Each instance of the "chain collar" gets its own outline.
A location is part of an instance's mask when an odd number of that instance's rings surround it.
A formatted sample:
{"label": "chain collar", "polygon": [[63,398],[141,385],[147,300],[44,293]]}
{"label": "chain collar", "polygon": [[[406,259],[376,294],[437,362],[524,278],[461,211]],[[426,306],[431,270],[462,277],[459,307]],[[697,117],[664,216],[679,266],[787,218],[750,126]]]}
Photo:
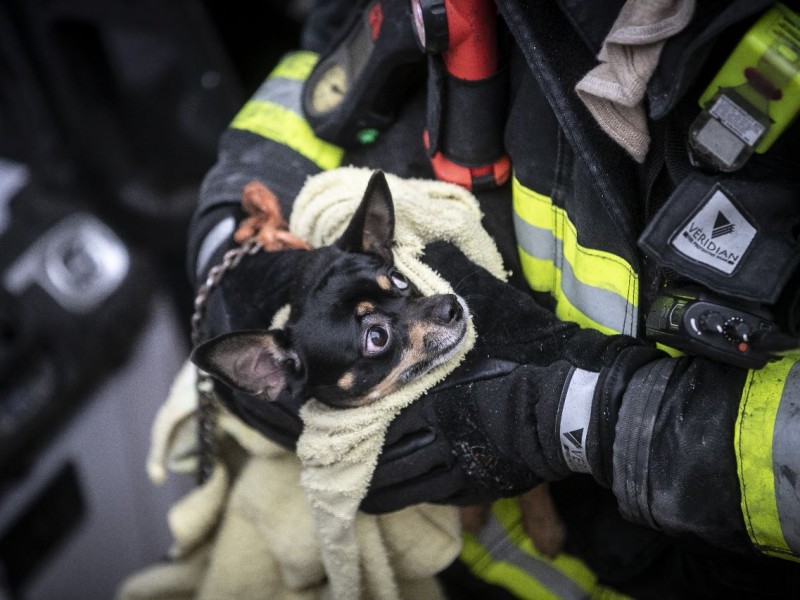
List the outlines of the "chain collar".
{"label": "chain collar", "polygon": [[[198,369],[196,386],[198,401],[198,455],[197,482],[201,485],[209,478],[213,469],[214,457],[216,449],[216,428],[218,404],[214,379],[206,372]],[[204,283],[199,286],[194,302],[194,310],[191,320],[191,339],[193,346],[197,346],[206,339],[205,322],[207,304],[210,294],[220,283],[225,275],[239,265],[244,257],[258,253],[264,247],[254,238],[250,238],[238,246],[227,251],[220,262],[211,268]]]}

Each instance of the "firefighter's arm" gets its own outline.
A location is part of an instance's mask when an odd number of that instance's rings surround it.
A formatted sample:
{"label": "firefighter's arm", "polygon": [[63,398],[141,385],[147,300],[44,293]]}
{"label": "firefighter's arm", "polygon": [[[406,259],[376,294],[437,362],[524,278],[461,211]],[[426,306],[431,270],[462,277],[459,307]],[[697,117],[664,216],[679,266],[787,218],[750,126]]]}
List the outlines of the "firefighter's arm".
{"label": "firefighter's arm", "polygon": [[797,419],[799,369],[788,359],[752,372],[699,358],[672,358],[627,336],[608,336],[559,321],[524,293],[512,290],[475,269],[459,270],[457,256],[445,254],[436,268],[459,283],[473,309],[479,339],[467,362],[440,386],[403,411],[389,427],[386,445],[363,508],[377,513],[424,501],[465,504],[518,494],[545,480],[555,480],[576,472],[589,473],[601,484],[612,488],[626,518],[678,536],[695,536],[720,546],[792,556],[800,547],[792,536],[800,509],[792,483],[800,461]]}
{"label": "firefighter's arm", "polygon": [[[262,85],[240,110],[221,137],[217,162],[207,175],[201,188],[200,201],[191,223],[188,253],[190,277],[199,284],[223,247],[233,244],[232,234],[243,218],[250,217],[251,233],[256,230],[252,222],[259,220],[258,211],[272,204],[276,205],[284,219],[288,219],[293,201],[308,176],[339,166],[343,153],[341,149],[317,138],[302,113],[300,100],[303,85],[319,56],[311,51],[298,51],[287,54],[272,71]],[[255,188],[260,188],[260,192],[247,194]]]}
{"label": "firefighter's arm", "polygon": [[766,554],[788,557],[800,556],[800,497],[797,492],[795,474],[800,466],[800,367],[789,357],[769,364],[762,369],[748,371],[701,358],[661,358],[636,371],[627,383],[620,406],[612,452],[612,486],[623,516],[675,535],[696,535],[720,546],[743,549],[754,548]]}

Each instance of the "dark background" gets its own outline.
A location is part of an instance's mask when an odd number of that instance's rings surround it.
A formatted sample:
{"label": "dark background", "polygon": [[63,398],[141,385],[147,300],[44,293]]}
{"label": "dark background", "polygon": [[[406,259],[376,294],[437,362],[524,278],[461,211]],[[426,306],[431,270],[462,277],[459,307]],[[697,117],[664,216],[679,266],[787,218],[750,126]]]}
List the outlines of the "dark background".
{"label": "dark background", "polygon": [[[202,178],[214,162],[219,135],[283,53],[298,44],[301,23],[312,0],[243,2],[228,0],[3,0],[0,4],[0,599],[108,598],[122,577],[165,556],[170,539],[163,514],[193,484],[187,480],[156,490],[143,475],[151,422],[186,355],[194,290],[189,289],[185,267],[186,232]],[[66,276],[73,292],[90,294],[103,282],[107,245],[95,243],[98,236],[128,256],[126,267],[90,308],[75,309],[50,288]],[[77,216],[89,231],[84,238],[67,226]],[[9,274],[22,272],[24,285],[14,285]]]}

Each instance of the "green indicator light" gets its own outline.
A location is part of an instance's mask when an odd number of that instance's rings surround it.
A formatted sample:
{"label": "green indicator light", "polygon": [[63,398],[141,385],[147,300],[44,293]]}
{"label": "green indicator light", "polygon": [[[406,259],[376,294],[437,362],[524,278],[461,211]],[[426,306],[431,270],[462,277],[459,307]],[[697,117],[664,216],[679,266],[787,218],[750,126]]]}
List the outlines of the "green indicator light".
{"label": "green indicator light", "polygon": [[357,138],[360,143],[365,145],[374,143],[379,135],[379,131],[373,128],[361,129],[357,134]]}

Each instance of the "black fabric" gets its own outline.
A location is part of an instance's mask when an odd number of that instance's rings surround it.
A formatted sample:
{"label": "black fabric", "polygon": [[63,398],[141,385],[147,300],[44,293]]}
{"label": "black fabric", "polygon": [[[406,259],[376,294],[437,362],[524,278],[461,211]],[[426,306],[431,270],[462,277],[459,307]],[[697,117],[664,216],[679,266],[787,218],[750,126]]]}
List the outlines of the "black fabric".
{"label": "black fabric", "polygon": [[601,3],[591,0],[557,0],[562,12],[570,22],[592,54],[597,56],[606,37],[624,4],[624,0],[608,0]]}
{"label": "black fabric", "polygon": [[[555,4],[512,0],[499,0],[497,6],[560,126],[580,169],[575,172],[586,179],[583,190],[592,195],[592,204],[581,203],[595,211],[604,211],[608,217],[603,221],[613,226],[615,233],[607,236],[609,240],[615,240],[620,248],[618,253],[638,271],[639,255],[634,245],[641,218],[637,202],[638,182],[635,162],[595,124],[593,118],[573,91],[578,81],[597,64],[596,58],[582,43],[568,21]],[[515,165],[523,162],[523,157],[511,158]],[[548,48],[548,53],[539,52],[540,48]]]}
{"label": "black fabric", "polygon": [[775,302],[800,261],[800,241],[797,236],[800,229],[800,213],[797,208],[799,198],[795,181],[749,181],[745,179],[714,177],[693,173],[679,185],[661,209],[656,213],[640,239],[639,244],[665,267],[718,293],[742,300],[771,304]]}
{"label": "black fabric", "polygon": [[503,68],[488,78],[477,81],[459,79],[448,73],[444,79],[443,126],[439,135],[439,145],[443,154],[458,164],[468,166],[484,166],[492,163],[505,154],[502,141],[504,127],[507,90],[506,86],[507,70]]}
{"label": "black fabric", "polygon": [[[746,370],[699,358],[676,360],[675,368],[657,413],[650,451],[648,474],[640,480],[648,487],[649,509],[660,529],[672,535],[699,537],[712,542],[716,547],[748,553],[750,544],[742,518],[738,485],[737,463],[731,441],[739,405],[730,399],[738,399],[747,374]],[[715,498],[713,504],[708,501],[709,497]]]}
{"label": "black fabric", "polygon": [[[566,551],[581,558],[599,577],[599,582],[639,600],[734,599],[746,600],[796,598],[800,592],[800,570],[795,562],[760,556],[702,543],[692,539],[667,536],[656,530],[624,520],[617,510],[617,501],[609,490],[599,490],[590,476],[580,475],[551,483],[550,488],[560,515],[568,527]],[[715,503],[707,499],[698,503],[709,506]]]}
{"label": "black fabric", "polygon": [[278,198],[285,216],[290,214],[291,204],[308,176],[318,173],[322,170],[314,163],[287,147],[248,131],[236,129],[228,129],[223,135],[220,142],[220,150],[217,162],[205,177],[200,193],[201,200],[197,212],[200,214],[220,204],[240,204],[243,187],[253,180],[261,180],[273,191]]}
{"label": "black fabric", "polygon": [[303,25],[301,33],[301,48],[321,54],[328,51],[336,38],[337,34],[346,22],[348,17],[352,14],[352,9],[360,2],[357,0],[316,0],[314,8],[309,14]]}

